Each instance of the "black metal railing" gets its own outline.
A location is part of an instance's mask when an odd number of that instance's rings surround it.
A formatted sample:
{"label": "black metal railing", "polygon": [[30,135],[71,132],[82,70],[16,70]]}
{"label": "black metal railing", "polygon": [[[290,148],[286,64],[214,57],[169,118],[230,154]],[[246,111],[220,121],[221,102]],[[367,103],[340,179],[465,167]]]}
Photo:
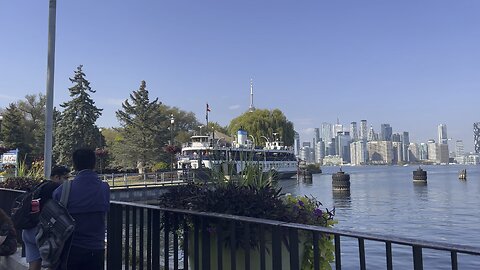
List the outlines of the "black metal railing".
{"label": "black metal railing", "polygon": [[[320,248],[317,240],[328,235],[333,236],[335,257],[332,267],[336,269],[342,269],[342,262],[348,262],[350,266],[357,259],[355,269],[366,269],[369,260],[383,261],[385,266],[374,268],[392,269],[398,259],[394,257],[396,248],[410,249],[409,255],[404,255],[401,260],[410,261],[413,269],[423,269],[425,258],[424,253],[441,252],[442,262],[448,260],[448,268],[457,269],[466,255],[480,256],[480,248],[462,245],[458,245],[366,233],[299,224],[221,214],[162,208],[149,205],[121,202],[112,202],[107,221],[107,270],[128,269],[249,269],[301,269],[302,258],[300,240],[310,239],[313,244],[313,269],[320,269]],[[0,189],[0,207],[7,210],[15,197],[19,195],[18,191]],[[351,256],[350,252],[342,252],[345,244],[352,241],[356,242],[357,256]],[[381,246],[380,252],[366,252],[372,241]],[[257,239],[257,245],[253,246],[250,239]],[[478,263],[480,257],[475,257],[474,261]],[[287,241],[289,248],[283,248]],[[425,262],[431,262],[431,257]],[[354,248],[350,244],[349,249]]]}
{"label": "black metal railing", "polygon": [[[358,269],[366,269],[367,261],[365,241],[383,243],[386,252],[382,255],[387,269],[393,269],[392,246],[402,246],[411,248],[411,258],[414,270],[423,269],[423,250],[445,251],[449,253],[451,269],[458,269],[458,254],[480,255],[480,248],[380,235],[283,222],[230,215],[163,208],[133,203],[112,202],[108,222],[107,269],[257,269],[301,269],[300,238],[305,237],[312,239],[313,247],[313,269],[320,269],[320,263],[318,239],[327,235],[333,236],[335,248],[335,260],[332,266],[336,269],[342,269],[342,259],[348,260],[351,264],[352,258],[342,258],[342,243],[346,238],[353,239],[358,242]],[[239,239],[250,239],[255,233],[259,243],[255,248],[239,244]],[[282,247],[285,238],[288,243],[288,250]]]}

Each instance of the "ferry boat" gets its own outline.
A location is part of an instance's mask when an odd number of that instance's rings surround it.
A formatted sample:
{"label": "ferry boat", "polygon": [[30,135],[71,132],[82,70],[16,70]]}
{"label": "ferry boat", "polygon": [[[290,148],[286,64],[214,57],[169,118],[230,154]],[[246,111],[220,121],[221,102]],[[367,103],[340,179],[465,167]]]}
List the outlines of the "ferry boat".
{"label": "ferry boat", "polygon": [[258,164],[264,173],[271,173],[275,178],[280,179],[290,178],[297,174],[298,162],[292,147],[288,147],[284,146],[283,142],[277,139],[272,141],[263,136],[266,140],[265,146],[262,147],[255,145],[253,136],[249,135],[252,140],[248,140],[249,136],[245,130],[238,130],[236,140],[229,142],[222,138],[214,138],[215,133],[211,135],[200,135],[192,136],[190,142],[183,146],[177,164],[179,169],[197,169],[201,168],[216,169],[222,170],[226,175],[237,174],[241,174],[248,164]]}

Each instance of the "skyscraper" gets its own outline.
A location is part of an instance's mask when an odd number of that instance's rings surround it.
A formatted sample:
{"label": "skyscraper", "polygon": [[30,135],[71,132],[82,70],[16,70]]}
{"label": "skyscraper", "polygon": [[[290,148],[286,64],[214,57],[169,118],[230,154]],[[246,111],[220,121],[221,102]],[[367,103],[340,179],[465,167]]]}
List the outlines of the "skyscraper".
{"label": "skyscraper", "polygon": [[380,140],[385,141],[391,141],[392,139],[392,126],[391,128],[390,124],[381,124],[380,139]]}
{"label": "skyscraper", "polygon": [[361,120],[360,125],[360,133],[359,135],[360,139],[366,141],[368,136],[368,131],[367,120]]}
{"label": "skyscraper", "polygon": [[401,138],[403,154],[404,161],[409,162],[410,162],[409,147],[410,147],[409,132],[404,131],[402,134]]}
{"label": "skyscraper", "polygon": [[357,141],[358,139],[358,133],[357,126],[357,122],[351,122],[350,127],[350,135],[353,141]]}
{"label": "skyscraper", "polygon": [[324,123],[321,124],[321,131],[320,136],[321,138],[325,143],[326,144],[331,141],[334,136],[333,137],[333,132],[332,125],[333,124],[324,122]]}
{"label": "skyscraper", "polygon": [[318,141],[319,143],[320,137],[320,132],[319,128],[314,128],[314,137],[315,141],[314,142],[314,146]]}
{"label": "skyscraper", "polygon": [[475,153],[480,153],[480,122],[476,122],[475,124],[474,122],[474,149]]}
{"label": "skyscraper", "polygon": [[294,134],[294,152],[297,157],[299,156],[300,152],[300,138],[299,133],[295,131]]}
{"label": "skyscraper", "polygon": [[438,125],[438,143],[441,144],[448,144],[447,130],[447,126],[445,124],[442,124]]}
{"label": "skyscraper", "polygon": [[376,134],[373,128],[373,126],[371,126],[369,131],[368,134],[367,140],[370,141],[374,141],[378,140],[378,134]]}
{"label": "skyscraper", "polygon": [[462,140],[457,140],[455,144],[455,156],[458,157],[463,157],[465,155],[464,150],[464,145]]}

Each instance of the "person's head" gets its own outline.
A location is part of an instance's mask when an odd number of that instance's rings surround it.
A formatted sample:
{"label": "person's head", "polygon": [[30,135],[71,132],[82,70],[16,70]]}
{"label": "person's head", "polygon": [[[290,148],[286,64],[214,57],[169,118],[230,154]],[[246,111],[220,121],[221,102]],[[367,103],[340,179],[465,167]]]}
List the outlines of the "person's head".
{"label": "person's head", "polygon": [[72,157],[75,170],[79,171],[87,169],[91,169],[92,170],[95,168],[96,160],[95,152],[92,149],[82,148],[74,151]]}
{"label": "person's head", "polygon": [[67,167],[63,166],[54,166],[51,171],[51,180],[58,183],[62,183],[67,180],[68,180],[68,178],[70,171]]}

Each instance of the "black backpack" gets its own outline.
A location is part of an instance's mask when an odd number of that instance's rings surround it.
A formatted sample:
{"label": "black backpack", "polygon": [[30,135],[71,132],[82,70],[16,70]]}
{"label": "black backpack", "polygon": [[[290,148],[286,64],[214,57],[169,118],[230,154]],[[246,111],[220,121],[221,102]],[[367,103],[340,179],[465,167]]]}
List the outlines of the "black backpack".
{"label": "black backpack", "polygon": [[14,224],[14,227],[19,230],[22,229],[28,229],[36,227],[39,221],[40,211],[32,212],[32,200],[39,198],[42,187],[49,183],[45,181],[40,183],[35,186],[28,192],[26,192],[16,198],[12,206],[11,214],[11,218]]}

